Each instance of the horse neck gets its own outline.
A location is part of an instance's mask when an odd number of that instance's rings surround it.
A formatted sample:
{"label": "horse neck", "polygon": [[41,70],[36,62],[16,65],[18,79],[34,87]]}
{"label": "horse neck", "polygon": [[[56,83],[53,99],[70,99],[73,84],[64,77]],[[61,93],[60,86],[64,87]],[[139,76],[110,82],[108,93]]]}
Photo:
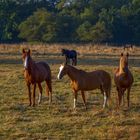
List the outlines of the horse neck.
{"label": "horse neck", "polygon": [[[127,74],[126,70],[125,72],[122,65],[120,61],[119,71],[120,75],[122,73],[126,73]],[[126,67],[124,68],[128,70],[128,66],[124,66]]]}
{"label": "horse neck", "polygon": [[34,71],[36,66],[35,61],[34,62],[32,58],[30,58],[30,66],[29,70],[27,70],[30,75],[33,75]]}
{"label": "horse neck", "polygon": [[124,73],[121,62],[119,68],[119,73],[122,74],[120,73]]}
{"label": "horse neck", "polygon": [[68,66],[67,74],[72,81],[73,81],[77,80],[78,72],[77,74],[78,71],[79,70],[71,66]]}

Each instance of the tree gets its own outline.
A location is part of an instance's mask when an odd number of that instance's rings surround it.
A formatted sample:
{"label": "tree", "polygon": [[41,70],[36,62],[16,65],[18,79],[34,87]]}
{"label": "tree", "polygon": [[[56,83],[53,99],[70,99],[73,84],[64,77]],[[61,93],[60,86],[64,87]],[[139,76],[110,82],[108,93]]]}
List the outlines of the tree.
{"label": "tree", "polygon": [[20,32],[19,37],[26,39],[28,41],[38,41],[49,42],[55,40],[56,34],[56,29],[55,14],[53,13],[51,13],[44,9],[38,9],[32,16],[28,17],[26,21],[22,22],[19,26],[19,28]]}
{"label": "tree", "polygon": [[0,2],[0,42],[10,41],[11,42],[12,40],[16,41],[18,40],[17,36],[18,32],[17,28],[18,24],[17,19],[16,8],[15,11],[11,8],[14,7],[16,7],[16,3],[14,1],[6,0],[8,1],[4,1]]}
{"label": "tree", "polygon": [[111,36],[110,32],[106,29],[105,24],[106,23],[98,21],[95,25],[90,24],[88,21],[87,21],[85,22],[81,25],[79,27],[77,30],[77,34],[78,34],[80,40],[82,41],[86,41],[99,42],[97,43],[105,41],[111,37]]}

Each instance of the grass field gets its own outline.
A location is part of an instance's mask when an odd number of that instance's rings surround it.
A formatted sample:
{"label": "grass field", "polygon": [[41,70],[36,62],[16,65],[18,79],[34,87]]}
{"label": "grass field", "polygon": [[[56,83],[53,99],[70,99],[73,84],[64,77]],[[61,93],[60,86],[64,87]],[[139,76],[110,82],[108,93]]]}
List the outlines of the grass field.
{"label": "grass field", "polygon": [[[140,139],[140,68],[139,70],[140,62],[140,49],[136,47],[133,51],[130,52],[129,65],[134,77],[134,82],[130,96],[130,107],[123,106],[118,110],[116,107],[117,93],[112,79],[111,105],[107,108],[102,110],[103,98],[99,90],[86,92],[86,97],[88,109],[85,111],[80,92],[78,96],[77,112],[73,111],[73,94],[70,85],[70,80],[66,75],[61,81],[57,79],[58,70],[60,65],[65,59],[60,54],[60,48],[75,48],[78,52],[78,68],[88,71],[91,71],[97,69],[103,69],[109,72],[113,78],[113,72],[119,63],[119,56],[123,49],[114,47],[85,45],[67,45],[30,46],[26,45],[15,45],[11,46],[1,45],[0,48],[0,115],[0,140],[57,140],[61,139],[62,140],[66,139],[71,140],[93,139],[106,140],[129,140],[136,140]],[[30,47],[32,50],[32,55],[34,60],[38,61],[42,60],[48,62],[52,71],[53,100],[52,105],[49,105],[48,99],[46,96],[45,90],[43,92],[43,102],[35,107],[28,107],[28,99],[27,88],[23,76],[23,66],[21,58],[21,49],[24,47]],[[45,89],[45,85],[43,82],[43,90]],[[126,95],[125,100],[126,102]]]}

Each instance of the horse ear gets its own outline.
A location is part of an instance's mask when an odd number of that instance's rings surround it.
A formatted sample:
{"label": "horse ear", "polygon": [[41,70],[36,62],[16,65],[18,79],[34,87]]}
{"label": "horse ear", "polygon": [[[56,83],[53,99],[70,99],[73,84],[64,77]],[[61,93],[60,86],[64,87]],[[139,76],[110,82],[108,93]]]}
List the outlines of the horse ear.
{"label": "horse ear", "polygon": [[126,56],[127,56],[128,58],[129,54],[128,52]]}
{"label": "horse ear", "polygon": [[22,52],[23,53],[25,53],[25,49],[23,47]]}
{"label": "horse ear", "polygon": [[123,53],[121,53],[121,56],[123,56]]}

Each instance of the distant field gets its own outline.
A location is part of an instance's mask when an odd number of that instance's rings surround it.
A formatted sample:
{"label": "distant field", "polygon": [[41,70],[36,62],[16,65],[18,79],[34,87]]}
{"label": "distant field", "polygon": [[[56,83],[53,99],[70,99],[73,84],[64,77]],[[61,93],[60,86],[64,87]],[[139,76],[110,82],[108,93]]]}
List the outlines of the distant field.
{"label": "distant field", "polygon": [[[134,76],[135,81],[130,96],[130,109],[126,105],[118,110],[116,109],[117,93],[114,85],[114,81],[112,79],[111,105],[107,108],[102,110],[103,98],[99,90],[86,92],[86,97],[88,109],[85,111],[82,100],[80,92],[78,98],[77,112],[73,112],[73,94],[70,85],[70,79],[66,76],[61,80],[57,80],[58,71],[60,64],[64,62],[64,58],[60,53],[61,48],[66,48],[78,50],[78,68],[88,71],[91,71],[97,69],[103,69],[109,72],[113,78],[113,70],[118,66],[119,62],[120,53],[123,52],[123,48],[92,45],[91,44],[85,45],[76,45],[72,44],[66,45],[59,45],[55,44],[51,45],[31,45],[23,44],[21,45],[0,45],[0,126],[0,140],[37,140],[42,139],[47,140],[70,139],[68,140],[95,139],[117,140],[124,139],[136,140],[140,139],[140,67],[140,48],[134,46],[134,50],[127,50],[130,54],[129,66]],[[32,107],[28,107],[28,99],[27,88],[23,76],[23,66],[21,58],[21,49],[30,47],[32,51],[32,55],[34,60],[38,61],[42,60],[48,62],[52,71],[53,100],[52,105],[49,105],[45,92],[45,85],[43,82],[43,100],[40,106]]]}

